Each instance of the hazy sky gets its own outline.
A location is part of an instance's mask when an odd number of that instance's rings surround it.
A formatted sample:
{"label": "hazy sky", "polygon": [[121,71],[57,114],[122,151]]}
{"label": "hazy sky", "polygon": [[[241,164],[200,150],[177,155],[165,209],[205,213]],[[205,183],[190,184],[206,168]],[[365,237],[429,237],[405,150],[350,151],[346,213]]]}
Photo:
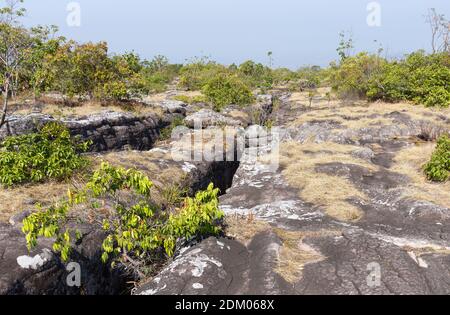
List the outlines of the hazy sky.
{"label": "hazy sky", "polygon": [[330,61],[337,58],[336,51],[340,30],[352,31],[356,50],[376,50],[378,46],[373,40],[380,41],[389,56],[396,57],[419,48],[430,49],[430,32],[424,17],[428,8],[433,7],[450,18],[450,0],[379,0],[381,11],[381,27],[369,26],[367,22],[369,0],[147,0],[78,0],[81,10],[81,27],[69,27],[66,21],[68,16],[67,5],[72,1],[62,0],[24,0],[29,13],[24,19],[25,25],[50,24],[58,25],[63,36],[81,41],[108,41],[111,52],[135,51],[144,57],[150,58],[157,54],[164,54],[173,62],[182,62],[195,56],[206,56],[223,63],[239,63],[250,58],[267,64],[267,52],[272,50],[275,66],[285,66],[293,68],[309,64],[327,65]]}

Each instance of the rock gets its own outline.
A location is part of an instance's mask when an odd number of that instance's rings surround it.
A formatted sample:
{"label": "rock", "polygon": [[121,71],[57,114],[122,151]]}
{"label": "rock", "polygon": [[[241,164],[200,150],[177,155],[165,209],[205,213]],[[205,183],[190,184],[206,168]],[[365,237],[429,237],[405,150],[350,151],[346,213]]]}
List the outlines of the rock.
{"label": "rock", "polygon": [[193,114],[186,117],[185,120],[186,125],[190,128],[195,128],[197,125],[203,129],[212,126],[240,126],[242,123],[236,120],[225,116],[212,110],[208,109],[201,109],[201,110]]}
{"label": "rock", "polygon": [[311,244],[320,250],[327,259],[320,262],[306,265],[303,273],[303,277],[295,286],[296,294],[322,294],[359,295],[442,294],[448,295],[450,291],[448,284],[450,279],[450,256],[431,254],[421,256],[421,260],[415,259],[405,250],[394,244],[368,234],[356,229],[349,229],[344,232],[342,237],[331,237],[307,240]]}
{"label": "rock", "polygon": [[257,103],[254,105],[249,107],[249,109],[253,115],[252,114],[254,124],[264,125],[268,120],[272,112],[273,108],[273,96],[271,95],[258,95],[256,99]]}
{"label": "rock", "polygon": [[24,211],[12,216],[9,220],[9,222],[12,226],[21,228],[21,224],[23,220],[24,219],[29,216],[32,212],[31,210],[26,210]]}
{"label": "rock", "polygon": [[369,148],[361,148],[352,152],[352,156],[354,156],[354,157],[366,160],[370,160],[375,157],[375,153]]}
{"label": "rock", "polygon": [[[69,129],[72,135],[78,135],[84,140],[92,140],[94,144],[90,147],[90,151],[98,152],[128,148],[143,150],[151,148],[159,136],[159,131],[170,123],[173,118],[172,113],[165,118],[161,118],[151,114],[144,116],[136,116],[130,113],[124,113],[109,111],[106,111],[88,116],[61,120]],[[39,127],[47,123],[57,121],[51,115],[36,114],[32,114],[24,116],[8,116],[9,125],[0,129],[0,140],[5,138],[8,134],[15,135],[19,135],[31,133],[37,131]]]}
{"label": "rock", "polygon": [[157,104],[160,106],[168,112],[173,114],[176,113],[184,115],[186,114],[186,110],[187,104],[181,101],[171,100],[167,100]]}
{"label": "rock", "polygon": [[81,270],[81,287],[72,287],[67,284],[66,278],[72,270],[66,270],[66,266],[51,249],[51,240],[41,240],[36,248],[29,252],[27,248],[24,235],[16,227],[0,223],[0,267],[2,271],[0,278],[0,295],[52,295],[59,294],[63,295],[70,294],[121,294],[126,286],[126,281],[131,279],[118,269],[112,270],[100,260],[102,237],[101,233],[81,227],[83,235],[82,241],[76,246],[69,261],[79,263]]}
{"label": "rock", "polygon": [[247,248],[242,244],[236,241],[224,238],[209,238],[192,247],[186,249],[170,264],[148,283],[138,288],[134,294],[139,295],[207,295],[275,294],[287,294],[292,293],[289,284],[273,271],[281,241],[272,233],[260,233]]}

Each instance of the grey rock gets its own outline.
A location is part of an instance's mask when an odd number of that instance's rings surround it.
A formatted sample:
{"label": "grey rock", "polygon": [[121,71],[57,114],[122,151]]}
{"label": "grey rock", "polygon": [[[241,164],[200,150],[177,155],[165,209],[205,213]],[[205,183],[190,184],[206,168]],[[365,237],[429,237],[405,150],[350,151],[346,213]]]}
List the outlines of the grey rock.
{"label": "grey rock", "polygon": [[70,261],[80,264],[81,270],[81,287],[72,287],[67,285],[66,278],[72,270],[67,270],[65,264],[51,251],[51,240],[41,240],[36,248],[29,252],[27,248],[24,235],[15,227],[0,223],[0,267],[2,271],[0,278],[0,295],[55,295],[78,294],[120,294],[127,286],[126,282],[132,279],[119,269],[112,270],[100,260],[102,242],[104,235],[100,232],[81,226],[79,227],[83,235],[81,242],[76,245],[70,257]]}
{"label": "grey rock", "polygon": [[186,114],[186,110],[187,104],[181,101],[171,100],[167,100],[162,102],[158,105],[165,109],[168,113],[176,113],[184,115]]}
{"label": "grey rock", "polygon": [[225,116],[219,113],[209,109],[201,109],[201,110],[193,114],[186,117],[185,120],[186,125],[190,128],[193,128],[199,126],[202,128],[206,128],[212,126],[240,126],[242,123],[236,120]]}
{"label": "grey rock", "polygon": [[275,267],[280,241],[273,233],[261,233],[247,247],[236,241],[224,238],[210,238],[186,250],[148,283],[138,288],[134,294],[139,295],[163,295],[167,294],[188,295],[230,295],[253,294],[289,294],[293,292],[289,284],[273,271]]}
{"label": "grey rock", "polygon": [[[162,119],[152,114],[145,116],[137,116],[130,113],[124,113],[109,111],[105,111],[100,113],[88,116],[68,119],[59,120],[68,127],[72,135],[79,136],[84,140],[92,140],[93,144],[90,148],[90,151],[99,152],[110,150],[120,150],[126,148],[140,149],[141,150],[151,148],[159,136],[159,131],[170,123],[175,114],[166,114],[167,117]],[[6,127],[0,128],[0,140],[5,138],[8,135],[20,135],[35,132],[43,125],[47,123],[58,121],[50,115],[34,114],[24,116],[11,115],[7,118],[9,122]]]}
{"label": "grey rock", "polygon": [[375,153],[369,148],[361,148],[352,152],[352,156],[354,156],[354,157],[366,160],[370,160],[375,157]]}

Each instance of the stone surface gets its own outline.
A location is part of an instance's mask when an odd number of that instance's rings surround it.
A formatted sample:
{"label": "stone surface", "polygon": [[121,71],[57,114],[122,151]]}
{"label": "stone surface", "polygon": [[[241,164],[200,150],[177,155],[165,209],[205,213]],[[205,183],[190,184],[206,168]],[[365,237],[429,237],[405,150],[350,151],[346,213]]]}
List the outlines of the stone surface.
{"label": "stone surface", "polygon": [[240,126],[241,122],[225,116],[219,113],[209,109],[202,109],[197,112],[193,114],[186,117],[185,120],[186,125],[190,128],[198,127],[202,128],[206,128],[212,126]]}
{"label": "stone surface", "polygon": [[52,253],[50,240],[41,241],[39,245],[29,253],[23,233],[11,225],[0,223],[0,267],[2,271],[0,278],[0,295],[47,295],[86,294],[90,295],[97,294],[120,294],[126,290],[126,281],[131,280],[119,270],[111,270],[100,261],[102,233],[91,229],[86,226],[79,226],[83,236],[80,242],[75,246],[69,261],[80,264],[81,270],[81,287],[72,287],[67,284],[67,278],[72,270],[66,270],[67,265],[60,260],[57,255]]}
{"label": "stone surface", "polygon": [[[404,111],[388,110],[384,113],[366,113],[364,108],[356,118],[351,114],[355,107],[343,108],[347,113],[339,113],[339,106],[326,117],[313,117],[295,125],[296,118],[326,110],[305,106],[292,108],[289,92],[275,92],[278,102],[275,110],[273,96],[258,96],[257,104],[248,108],[249,121],[233,119],[229,113],[237,108],[231,106],[220,114],[204,108],[195,113],[179,102],[162,102],[167,115],[184,115],[188,110],[187,127],[194,128],[194,119],[201,119],[203,128],[213,132],[224,126],[248,127],[244,134],[245,147],[238,161],[175,161],[166,156],[181,140],[162,143],[148,153],[141,155],[142,159],[155,159],[158,172],[171,167],[184,174],[184,185],[191,195],[213,182],[221,190],[220,207],[228,217],[245,218],[234,230],[235,238],[211,237],[183,248],[156,276],[141,283],[132,293],[142,295],[183,294],[245,295],[250,294],[327,294],[356,295],[385,294],[450,294],[450,209],[432,199],[406,194],[413,184],[413,179],[392,169],[398,152],[420,141],[432,141],[437,135],[449,132],[450,119],[433,113],[419,118]],[[75,293],[60,284],[66,273],[64,266],[49,250],[45,243],[29,254],[26,250],[23,237],[18,230],[22,216],[11,218],[13,226],[0,226],[0,268],[7,271],[0,279],[0,293],[39,293],[58,294]],[[330,216],[324,205],[305,201],[300,188],[291,186],[284,169],[274,157],[278,149],[272,145],[274,139],[298,145],[325,144],[318,152],[309,151],[302,158],[331,154],[331,158],[315,163],[312,170],[317,178],[327,177],[343,179],[363,196],[349,196],[345,202],[363,212],[361,219],[344,221]],[[97,117],[76,120],[70,128],[102,134],[105,149],[123,147],[124,142],[130,144],[128,126],[132,123],[132,134],[138,142],[147,145],[139,136],[139,129],[147,123],[127,116],[107,114],[107,122]],[[119,281],[91,260],[98,255],[100,232],[87,226],[83,229],[84,237],[75,254],[88,270],[87,293],[101,293],[96,277],[101,275],[100,283]],[[127,161],[126,151],[122,162],[145,168],[144,161]],[[344,158],[332,149],[337,145],[349,149]],[[270,121],[276,126],[268,130],[260,125]],[[32,126],[32,118],[20,122],[24,126]],[[119,285],[113,285],[107,294],[117,292]],[[251,233],[255,221],[263,226]],[[322,193],[329,193],[324,187],[318,187]],[[339,187],[331,187],[330,191],[339,192]],[[364,123],[357,124],[357,119],[364,119]],[[427,184],[424,190],[434,187]],[[43,120],[52,118],[39,116]]]}
{"label": "stone surface", "polygon": [[157,295],[166,294],[199,295],[209,294],[213,295],[270,294],[289,294],[293,292],[291,286],[277,274],[273,270],[275,266],[280,240],[273,234],[264,233],[255,237],[248,248],[236,241],[224,238],[210,238],[193,247],[185,249],[179,256],[154,278],[150,282],[140,287],[133,293],[139,295]]}
{"label": "stone surface", "polygon": [[[151,148],[159,136],[159,131],[170,123],[172,116],[167,116],[162,118],[155,115],[141,116],[136,116],[130,113],[123,113],[107,111],[100,113],[84,117],[69,119],[58,120],[67,126],[72,134],[81,136],[85,140],[92,140],[93,144],[89,150],[99,152],[111,150],[132,149],[137,149],[142,150]],[[37,131],[38,127],[46,123],[56,121],[52,116],[40,114],[31,114],[26,116],[8,116],[9,121],[8,128],[4,127],[0,130],[0,139],[3,139],[7,134],[16,135],[26,134]]]}
{"label": "stone surface", "polygon": [[[359,147],[348,154],[352,157],[364,161],[373,167],[368,168],[341,160],[330,163],[318,163],[315,169],[318,177],[323,174],[345,178],[357,189],[368,195],[365,202],[352,197],[347,201],[362,210],[364,214],[360,221],[350,222],[340,221],[329,216],[320,205],[308,203],[301,199],[298,190],[288,184],[282,173],[282,168],[270,166],[265,158],[270,157],[271,147],[251,144],[252,136],[247,136],[247,153],[243,155],[231,186],[220,199],[220,208],[229,216],[244,216],[269,223],[267,230],[258,234],[247,244],[225,239],[209,239],[188,249],[150,282],[138,289],[137,294],[332,294],[351,295],[394,294],[449,294],[450,290],[450,209],[429,201],[405,197],[404,193],[411,181],[409,177],[389,170],[397,153],[416,139],[435,138],[437,134],[448,132],[446,128],[425,120],[411,119],[407,114],[393,111],[385,116],[394,119],[394,125],[376,124],[360,128],[348,128],[336,120],[311,120],[296,127],[289,125],[292,113],[287,95],[282,93],[279,97],[282,106],[270,116],[280,125],[286,127],[281,133],[280,141],[349,144]],[[292,249],[292,243],[286,244],[272,232],[279,229],[298,238],[297,255],[290,259],[283,251]],[[285,281],[276,268],[287,263],[298,272],[295,280]],[[311,250],[322,257],[303,261],[295,257],[307,257]],[[197,266],[205,266],[200,277]],[[264,162],[251,156],[249,152],[261,157]],[[242,235],[249,228],[242,225]],[[258,131],[261,127],[253,126],[254,132]]]}

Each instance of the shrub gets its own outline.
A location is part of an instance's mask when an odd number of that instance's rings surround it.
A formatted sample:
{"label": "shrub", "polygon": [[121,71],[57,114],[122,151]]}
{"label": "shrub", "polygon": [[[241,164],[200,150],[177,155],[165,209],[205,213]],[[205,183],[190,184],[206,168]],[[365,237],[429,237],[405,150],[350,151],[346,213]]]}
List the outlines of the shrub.
{"label": "shrub", "polygon": [[72,138],[67,128],[58,123],[50,123],[42,127],[39,132],[27,135],[8,137],[0,146],[0,182],[6,186],[28,182],[40,182],[52,178],[60,180],[70,177],[74,171],[87,165],[87,160],[78,154],[84,152],[88,149],[90,142],[81,142],[77,139]]}
{"label": "shrub", "polygon": [[405,100],[428,106],[435,106],[448,107],[450,103],[450,58],[448,54],[437,54],[427,55],[422,50],[408,55],[405,59],[396,61],[388,61],[376,55],[370,55],[366,53],[361,53],[353,57],[344,58],[339,65],[332,65],[330,69],[330,77],[333,88],[342,97],[354,96],[359,97],[366,97],[372,101],[380,99],[391,102]]}
{"label": "shrub", "polygon": [[173,81],[178,74],[180,70],[181,66],[176,64],[170,64],[167,58],[163,56],[159,55],[154,57],[151,61],[144,61],[142,71],[141,69],[140,75],[142,86],[142,92],[147,93],[157,93],[165,91],[167,88],[167,84]]}
{"label": "shrub", "polygon": [[201,90],[210,79],[211,78],[216,76],[219,74],[228,74],[232,72],[224,66],[208,60],[206,59],[200,59],[192,62],[183,66],[180,71],[180,79],[179,84],[180,86],[189,90]]}
{"label": "shrub", "polygon": [[431,160],[425,165],[424,170],[426,175],[428,179],[434,181],[443,182],[447,180],[450,176],[450,137],[446,135],[442,135],[438,140],[436,149],[432,155]]}
{"label": "shrub", "polygon": [[260,63],[256,63],[250,60],[249,60],[239,65],[237,74],[249,87],[254,88],[261,88],[266,89],[272,87],[274,80],[274,76],[273,71],[269,68],[265,66]]}
{"label": "shrub", "polygon": [[90,207],[94,210],[107,202],[111,207],[109,216],[103,219],[102,228],[107,233],[102,245],[103,253],[101,258],[104,263],[110,260],[129,264],[137,271],[147,259],[159,249],[163,249],[168,256],[172,256],[180,240],[188,240],[195,237],[219,233],[220,229],[216,223],[224,216],[218,207],[218,189],[214,189],[212,183],[205,191],[199,192],[192,198],[186,198],[180,208],[172,211],[163,211],[153,206],[151,195],[152,181],[139,171],[114,167],[106,163],[102,163],[101,167],[93,174],[90,180],[83,189],[77,192],[68,191],[68,198],[58,205],[32,214],[23,220],[23,231],[26,235],[27,244],[29,248],[33,248],[37,243],[38,237],[55,238],[53,248],[56,252],[60,252],[63,260],[67,261],[70,255],[72,240],[78,238],[80,233],[65,228],[69,219],[69,212],[74,206],[83,204]]}
{"label": "shrub", "polygon": [[352,57],[347,57],[341,61],[340,65],[332,65],[330,76],[332,87],[341,98],[366,97],[369,87],[369,80],[380,68],[383,62],[382,59],[375,55],[370,55],[366,53],[361,53]]}
{"label": "shrub", "polygon": [[213,105],[215,110],[219,111],[225,106],[230,104],[234,104],[243,106],[251,103],[254,101],[254,97],[249,87],[243,83],[240,79],[234,76],[220,75],[216,75],[208,81],[208,83],[203,87],[202,92]]}

